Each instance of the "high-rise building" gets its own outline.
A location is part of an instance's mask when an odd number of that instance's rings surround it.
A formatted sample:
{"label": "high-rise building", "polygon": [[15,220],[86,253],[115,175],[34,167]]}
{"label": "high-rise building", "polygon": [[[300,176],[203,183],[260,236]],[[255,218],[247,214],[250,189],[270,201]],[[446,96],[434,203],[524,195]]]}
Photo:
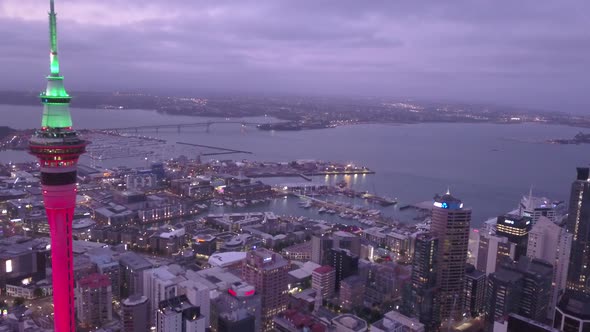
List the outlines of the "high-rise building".
{"label": "high-rise building", "polygon": [[439,247],[437,238],[426,233],[416,235],[412,264],[411,289],[411,296],[409,314],[417,316],[428,331],[436,330],[440,325],[440,307],[439,309],[436,287],[438,256]]}
{"label": "high-rise building", "polygon": [[327,265],[315,269],[312,273],[312,288],[316,291],[317,295],[315,296],[321,296],[324,300],[334,296],[335,290],[335,282],[336,274],[335,269],[331,266]]}
{"label": "high-rise building", "polygon": [[467,265],[465,278],[464,299],[464,312],[474,318],[483,314],[485,306],[485,296],[487,285],[486,274],[483,272],[478,270],[472,265]]}
{"label": "high-rise building", "polygon": [[243,282],[236,282],[229,288],[227,293],[220,294],[213,302],[214,312],[213,322],[212,326],[214,331],[221,332],[231,332],[236,331],[253,332],[260,331],[260,322],[261,308],[260,297],[253,286]]}
{"label": "high-rise building", "polygon": [[354,308],[361,307],[365,304],[363,302],[365,290],[365,281],[361,277],[357,275],[353,275],[342,280],[339,293],[339,299],[341,307],[346,310],[350,310]]}
{"label": "high-rise building", "polygon": [[360,254],[361,242],[361,238],[358,236],[349,232],[341,231],[337,231],[332,234],[333,242],[333,248],[338,249],[343,249],[348,250],[354,255],[359,256]]}
{"label": "high-rise building", "polygon": [[329,251],[333,246],[333,240],[331,236],[327,235],[312,235],[312,261],[317,264],[324,265],[328,264],[328,255]]}
{"label": "high-rise building", "polygon": [[590,294],[590,168],[577,168],[577,179],[572,183],[570,196],[569,211],[566,225],[567,231],[573,235],[573,239],[568,272],[567,283],[567,288],[585,293]]}
{"label": "high-rise building", "polygon": [[505,237],[512,243],[516,244],[516,250],[514,260],[519,260],[521,256],[525,256],[527,251],[528,238],[528,234],[532,226],[532,218],[530,217],[508,214],[497,217],[496,234],[498,236]]}
{"label": "high-rise building", "polygon": [[438,238],[437,289],[437,296],[440,300],[441,319],[444,321],[450,318],[458,320],[462,317],[461,308],[463,304],[463,292],[465,280],[465,267],[467,256],[471,214],[471,209],[464,208],[462,202],[447,192],[444,196],[437,195],[434,199],[434,206],[432,212],[431,232]]}
{"label": "high-rise building", "polygon": [[335,270],[335,290],[337,291],[340,287],[340,283],[343,279],[353,275],[358,271],[358,267],[359,257],[346,249],[330,249],[328,257],[328,265],[332,266]]}
{"label": "high-rise building", "polygon": [[112,320],[112,293],[111,282],[108,276],[100,274],[92,274],[78,281],[76,292],[76,298],[77,316],[81,326],[86,327],[97,328]]}
{"label": "high-rise building", "polygon": [[509,241],[508,238],[494,235],[487,233],[479,234],[479,243],[477,253],[477,257],[475,267],[487,275],[496,271],[496,269],[500,264],[513,261],[516,254],[516,244]]}
{"label": "high-rise building", "polygon": [[242,268],[242,276],[244,281],[254,286],[261,298],[261,314],[262,326],[261,331],[265,332],[273,330],[273,316],[287,309],[288,293],[288,275],[290,263],[280,255],[264,248],[260,248],[248,252],[245,263]]}
{"label": "high-rise building", "polygon": [[77,164],[79,156],[84,153],[88,143],[80,138],[76,131],[72,129],[72,122],[69,110],[70,97],[65,90],[59,69],[56,14],[54,8],[54,1],[50,0],[49,24],[50,30],[50,74],[47,78],[47,89],[39,95],[44,106],[41,129],[36,131],[29,141],[29,151],[38,158],[41,174],[42,192],[48,221],[50,229],[51,243],[54,314],[54,327],[57,332],[75,331],[75,315],[72,240],[72,223],[76,199]]}
{"label": "high-rise building", "polygon": [[507,332],[558,332],[560,331],[548,325],[542,323],[522,316],[517,314],[512,313],[508,315],[507,328]]}
{"label": "high-rise building", "polygon": [[184,295],[167,299],[159,303],[157,312],[156,329],[157,332],[205,332],[207,327],[205,322],[205,318],[201,313],[199,307],[192,305]]}
{"label": "high-rise building", "polygon": [[543,321],[546,317],[549,304],[547,300],[551,298],[551,286],[553,275],[553,265],[542,260],[535,259],[531,259],[525,256],[515,263],[503,265],[494,273],[488,277],[488,285],[486,299],[486,310],[487,322],[492,323],[497,322],[504,323],[509,313],[515,313],[534,320]]}
{"label": "high-rise building", "polygon": [[549,198],[533,196],[532,189],[528,195],[523,196],[519,205],[518,214],[521,216],[530,217],[534,226],[540,217],[545,217],[556,223],[561,221],[562,211],[564,207],[562,202],[550,200]]}
{"label": "high-rise building", "polygon": [[556,308],[553,326],[563,332],[584,332],[590,330],[590,295],[577,291],[567,290],[561,298]]}
{"label": "high-rise building", "polygon": [[123,331],[130,332],[144,332],[149,331],[150,327],[149,322],[148,299],[146,296],[138,295],[133,295],[121,302],[121,310],[122,316],[121,316],[123,327]]}
{"label": "high-rise building", "polygon": [[564,228],[559,226],[546,217],[540,217],[529,233],[527,252],[527,256],[533,258],[541,259],[553,264],[553,269],[552,294],[548,311],[548,318],[553,319],[555,308],[560,296],[566,288],[567,275],[570,257],[572,241],[572,233],[567,233]]}
{"label": "high-rise building", "polygon": [[156,319],[157,310],[160,303],[168,299],[174,298],[180,296],[179,288],[179,284],[187,279],[182,275],[185,271],[177,265],[170,265],[168,266],[163,266],[147,271],[143,274],[143,295],[147,296],[149,300],[150,315],[149,319],[150,323],[154,323]]}
{"label": "high-rise building", "polygon": [[143,287],[143,275],[145,271],[149,271],[152,265],[148,260],[134,252],[127,252],[122,254],[119,260],[120,268],[120,295],[122,299],[137,294],[142,294],[144,290]]}

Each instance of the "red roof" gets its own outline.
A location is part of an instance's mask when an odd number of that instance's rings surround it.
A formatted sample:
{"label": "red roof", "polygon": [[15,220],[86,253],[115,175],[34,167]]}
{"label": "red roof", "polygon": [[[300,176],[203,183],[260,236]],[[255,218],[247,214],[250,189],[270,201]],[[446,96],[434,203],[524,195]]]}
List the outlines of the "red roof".
{"label": "red roof", "polygon": [[111,285],[111,281],[107,275],[95,273],[83,278],[82,279],[78,281],[78,286],[84,288],[98,288],[107,287]]}
{"label": "red roof", "polygon": [[321,274],[325,274],[330,272],[334,270],[335,269],[331,266],[327,265],[323,266],[322,266],[315,269],[314,272]]}

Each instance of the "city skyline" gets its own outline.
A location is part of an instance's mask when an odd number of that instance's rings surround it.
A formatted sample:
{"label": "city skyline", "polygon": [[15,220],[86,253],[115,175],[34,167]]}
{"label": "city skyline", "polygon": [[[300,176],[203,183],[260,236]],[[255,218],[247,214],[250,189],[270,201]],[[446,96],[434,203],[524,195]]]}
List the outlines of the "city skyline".
{"label": "city skyline", "polygon": [[[553,110],[582,111],[590,102],[583,89],[587,82],[588,50],[587,22],[582,1],[538,3],[534,2],[500,3],[490,1],[474,4],[469,2],[445,3],[394,3],[381,1],[361,5],[350,1],[319,4],[309,2],[226,2],[221,4],[178,2],[173,3],[118,1],[76,3],[65,1],[61,33],[66,37],[62,46],[69,56],[65,70],[70,81],[79,90],[111,91],[121,89],[155,91],[162,86],[179,93],[265,93],[363,95],[441,99],[474,102],[488,102]],[[39,85],[37,73],[42,65],[41,50],[45,47],[43,13],[34,1],[7,0],[0,4],[0,25],[7,31],[13,31],[6,42],[2,63],[11,63],[5,68],[23,68],[15,78],[0,89],[34,89]]]}

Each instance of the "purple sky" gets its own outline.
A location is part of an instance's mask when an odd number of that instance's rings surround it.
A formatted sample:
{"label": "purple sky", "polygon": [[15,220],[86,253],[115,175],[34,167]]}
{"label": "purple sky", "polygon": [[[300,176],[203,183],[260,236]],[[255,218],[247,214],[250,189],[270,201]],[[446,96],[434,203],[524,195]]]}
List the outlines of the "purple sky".
{"label": "purple sky", "polygon": [[[351,1],[345,0],[236,0],[232,1],[168,0],[56,0],[62,70],[70,90],[150,90],[194,92],[223,92],[365,95],[494,102],[500,104],[522,105],[564,111],[588,112],[590,103],[590,2],[561,0],[486,0],[426,1],[392,0]],[[44,76],[48,73],[47,0],[0,0],[0,28],[3,37],[0,58],[5,79],[0,82],[0,89],[42,89]]]}

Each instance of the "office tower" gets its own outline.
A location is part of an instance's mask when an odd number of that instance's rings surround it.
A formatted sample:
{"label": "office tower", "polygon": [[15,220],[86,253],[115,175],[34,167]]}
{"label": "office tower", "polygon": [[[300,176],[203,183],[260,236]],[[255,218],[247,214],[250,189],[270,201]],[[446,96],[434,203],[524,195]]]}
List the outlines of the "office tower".
{"label": "office tower", "polygon": [[487,285],[487,281],[485,273],[476,269],[473,265],[467,265],[465,278],[464,299],[464,312],[474,318],[479,316],[484,313],[485,296]]}
{"label": "office tower", "polygon": [[424,325],[427,331],[436,330],[440,325],[440,308],[438,304],[436,283],[437,277],[438,251],[439,250],[438,239],[430,234],[425,233],[416,235],[412,265],[411,288],[411,299],[409,300],[411,308],[408,313],[417,316]]}
{"label": "office tower", "polygon": [[280,255],[264,248],[259,248],[248,252],[245,263],[242,268],[242,276],[244,281],[255,287],[261,298],[261,312],[262,326],[261,331],[265,332],[273,330],[273,316],[287,309],[287,305],[288,297],[287,293],[288,289],[288,275],[290,263]]}
{"label": "office tower", "polygon": [[530,217],[507,214],[498,217],[496,227],[496,236],[506,237],[510,242],[516,244],[516,250],[514,260],[519,260],[521,256],[525,256],[527,251],[528,238],[528,234],[532,226],[532,220]]}
{"label": "office tower", "polygon": [[330,249],[328,257],[328,265],[332,266],[335,270],[335,292],[340,288],[340,282],[345,278],[350,276],[354,274],[358,271],[358,267],[359,257],[346,249]]}
{"label": "office tower", "polygon": [[512,313],[508,315],[507,328],[507,332],[558,332],[560,331],[548,325],[542,323],[522,316],[517,314]]}
{"label": "office tower", "polygon": [[514,261],[516,253],[516,244],[509,241],[508,238],[496,236],[488,233],[479,234],[479,242],[476,263],[475,265],[477,269],[483,272],[487,275],[496,271],[496,269],[500,264]]}
{"label": "office tower", "polygon": [[337,231],[332,234],[333,242],[333,249],[342,249],[349,250],[353,255],[360,256],[361,238],[354,234],[348,232],[342,231]]}
{"label": "office tower", "polygon": [[441,319],[444,320],[451,319],[459,320],[461,316],[461,307],[463,303],[463,291],[465,279],[465,267],[467,256],[469,234],[471,215],[471,209],[464,208],[462,202],[447,192],[444,196],[437,195],[434,199],[434,205],[432,213],[431,231],[438,239],[437,287],[438,285],[437,295],[440,299]]}
{"label": "office tower", "polygon": [[562,202],[553,201],[547,198],[543,197],[534,197],[531,190],[527,196],[523,196],[520,203],[518,212],[520,216],[530,217],[534,226],[540,217],[545,217],[549,219],[553,222],[559,222],[561,217],[562,213],[560,213],[563,207]]}
{"label": "office tower", "polygon": [[119,260],[120,270],[120,295],[122,299],[137,294],[143,294],[143,275],[145,271],[149,271],[152,265],[147,259],[133,252],[127,252],[122,254]]}
{"label": "office tower", "polygon": [[50,74],[47,78],[47,90],[39,95],[44,106],[41,129],[36,131],[29,141],[29,151],[38,158],[40,166],[42,191],[51,238],[52,272],[53,287],[55,331],[75,331],[74,298],[74,286],[72,254],[72,222],[76,200],[76,167],[79,156],[85,152],[87,142],[79,138],[77,132],[72,129],[72,122],[68,106],[71,98],[64,89],[63,78],[60,74],[57,47],[57,26],[53,0],[50,0],[49,22],[50,26]]}
{"label": "office tower", "polygon": [[200,313],[200,309],[189,302],[185,295],[180,296],[167,299],[159,303],[157,312],[156,329],[157,332],[205,332],[207,328],[204,316]]}
{"label": "office tower", "polygon": [[324,300],[334,296],[335,290],[335,284],[336,274],[335,269],[331,266],[327,265],[315,269],[312,273],[312,288],[316,291],[317,295],[315,296],[320,296]]}
{"label": "office tower", "polygon": [[494,273],[488,277],[488,285],[486,297],[486,318],[489,323],[499,322],[504,323],[509,313],[515,313],[534,320],[541,321],[545,319],[547,312],[551,295],[551,285],[553,274],[553,265],[542,260],[532,259],[523,256],[521,260],[515,263],[503,265]]}
{"label": "office tower", "polygon": [[572,241],[573,236],[564,229],[545,217],[540,217],[529,233],[529,237],[527,251],[527,256],[533,258],[541,259],[553,264],[553,280],[552,295],[548,311],[548,318],[553,319],[555,308],[560,296],[566,288],[567,274],[570,257]]}
{"label": "office tower", "polygon": [[108,276],[100,274],[92,274],[78,281],[76,292],[76,298],[77,316],[81,326],[89,328],[97,328],[102,326],[103,324],[112,320],[112,293],[111,282]]}
{"label": "office tower", "polygon": [[260,323],[261,308],[260,297],[253,286],[243,282],[236,282],[229,288],[227,293],[220,294],[213,302],[214,314],[212,327],[218,332],[231,332],[236,331],[253,332],[260,331]]}
{"label": "office tower", "polygon": [[148,299],[146,296],[138,295],[133,295],[121,302],[121,310],[122,316],[121,318],[123,326],[123,331],[130,332],[144,332],[149,331],[150,326],[149,323]]}
{"label": "office tower", "polygon": [[590,168],[577,168],[577,178],[572,184],[571,189],[568,218],[566,225],[567,232],[573,234],[573,239],[569,265],[567,281],[567,288],[585,293],[590,294]]}
{"label": "office tower", "polygon": [[168,299],[174,298],[179,296],[179,284],[187,279],[182,275],[185,271],[177,265],[171,265],[167,266],[162,266],[143,272],[143,295],[148,296],[149,302],[150,318],[149,316],[150,323],[154,323],[156,318],[156,312],[160,303]]}
{"label": "office tower", "polygon": [[563,332],[585,332],[590,330],[590,296],[586,293],[571,290],[567,290],[561,298],[556,308],[553,326]]}
{"label": "office tower", "polygon": [[365,291],[365,281],[361,277],[357,275],[353,275],[342,280],[339,292],[339,299],[341,307],[346,310],[350,310],[354,308],[363,306],[363,302]]}
{"label": "office tower", "polygon": [[333,240],[331,236],[327,235],[313,235],[312,240],[312,261],[317,264],[324,265],[328,264],[328,255],[329,251],[333,246]]}

